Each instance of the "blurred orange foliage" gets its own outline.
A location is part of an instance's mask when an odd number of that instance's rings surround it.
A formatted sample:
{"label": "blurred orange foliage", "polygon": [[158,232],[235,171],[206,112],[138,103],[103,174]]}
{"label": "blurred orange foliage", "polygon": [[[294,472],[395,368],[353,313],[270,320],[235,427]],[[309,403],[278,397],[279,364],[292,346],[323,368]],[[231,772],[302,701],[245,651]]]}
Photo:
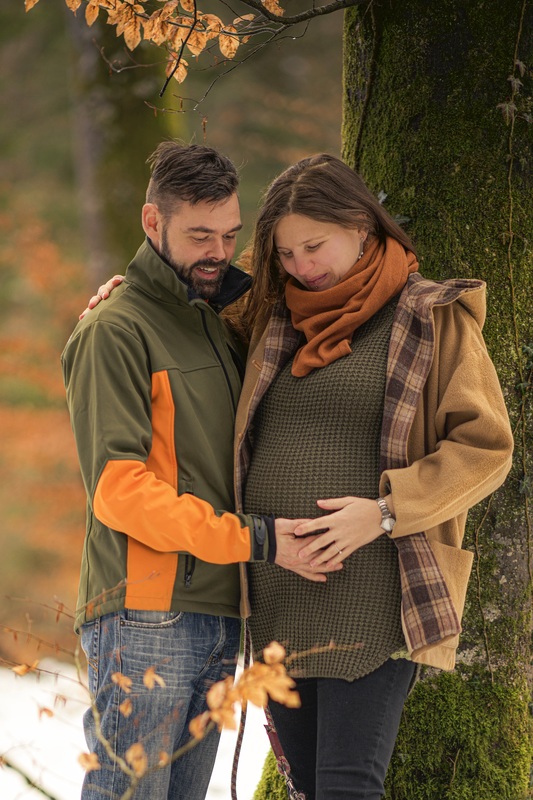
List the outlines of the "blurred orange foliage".
{"label": "blurred orange foliage", "polygon": [[[62,646],[74,646],[71,617],[58,608],[61,603],[72,613],[76,598],[79,564],[83,539],[85,497],[79,474],[74,442],[66,409],[59,358],[63,346],[85,305],[88,294],[83,265],[66,254],[39,220],[25,219],[23,227],[13,213],[0,213],[0,429],[3,433],[0,454],[0,512],[2,519],[0,574],[2,597],[0,623],[41,637]],[[16,636],[6,631],[0,638],[0,657],[10,663],[31,660],[40,648],[32,636]]]}

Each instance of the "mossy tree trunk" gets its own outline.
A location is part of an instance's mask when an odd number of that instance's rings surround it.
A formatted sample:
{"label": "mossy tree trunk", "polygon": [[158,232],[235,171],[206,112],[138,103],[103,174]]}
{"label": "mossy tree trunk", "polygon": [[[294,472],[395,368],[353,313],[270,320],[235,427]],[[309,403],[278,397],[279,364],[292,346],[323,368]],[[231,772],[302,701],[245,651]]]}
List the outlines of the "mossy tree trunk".
{"label": "mossy tree trunk", "polygon": [[[458,668],[452,674],[427,671],[408,701],[387,784],[387,800],[520,800],[530,796],[531,734],[530,720],[531,544],[533,320],[533,241],[532,132],[533,4],[525,0],[383,0],[347,12],[345,27],[343,157],[360,172],[372,190],[386,194],[385,205],[391,213],[408,219],[407,228],[417,243],[423,274],[436,280],[456,276],[482,278],[488,285],[488,314],[484,332],[504,390],[516,441],[514,468],[500,491],[470,512],[465,544],[476,556],[468,596]],[[268,761],[257,798],[272,797],[272,760]]]}

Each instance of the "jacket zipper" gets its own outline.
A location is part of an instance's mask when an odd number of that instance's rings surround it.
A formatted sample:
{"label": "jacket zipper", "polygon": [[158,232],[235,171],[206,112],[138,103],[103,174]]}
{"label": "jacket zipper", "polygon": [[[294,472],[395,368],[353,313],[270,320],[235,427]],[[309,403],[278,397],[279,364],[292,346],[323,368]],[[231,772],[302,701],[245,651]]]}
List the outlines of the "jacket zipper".
{"label": "jacket zipper", "polygon": [[186,554],[185,559],[184,584],[186,590],[191,588],[191,583],[196,564],[196,557]]}
{"label": "jacket zipper", "polygon": [[203,309],[199,309],[202,317],[203,327],[209,342],[223,370],[231,398],[234,412],[236,412],[236,400],[234,396],[228,372],[225,364],[215,343],[210,334]]}

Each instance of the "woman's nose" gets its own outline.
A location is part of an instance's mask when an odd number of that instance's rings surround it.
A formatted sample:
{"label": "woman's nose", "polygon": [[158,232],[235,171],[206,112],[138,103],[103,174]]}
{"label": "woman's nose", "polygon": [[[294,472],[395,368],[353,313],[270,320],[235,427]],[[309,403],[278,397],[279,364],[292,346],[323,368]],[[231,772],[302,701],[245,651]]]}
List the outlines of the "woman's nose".
{"label": "woman's nose", "polygon": [[298,276],[302,277],[306,277],[309,272],[311,268],[310,260],[307,256],[303,255],[297,256],[297,254],[294,258],[294,268]]}

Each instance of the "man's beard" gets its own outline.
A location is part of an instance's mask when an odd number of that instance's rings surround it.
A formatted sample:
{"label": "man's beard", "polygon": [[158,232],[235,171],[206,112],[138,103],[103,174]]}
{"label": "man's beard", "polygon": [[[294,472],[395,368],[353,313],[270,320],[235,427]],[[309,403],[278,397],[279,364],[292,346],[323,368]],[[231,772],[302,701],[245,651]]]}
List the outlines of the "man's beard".
{"label": "man's beard", "polygon": [[[209,299],[216,296],[220,291],[223,280],[229,268],[229,262],[225,260],[220,261],[205,259],[199,260],[190,265],[183,264],[173,259],[169,251],[168,242],[165,230],[161,239],[161,250],[160,255],[175,271],[179,278],[190,287],[201,297],[205,299]],[[194,271],[199,267],[218,267],[218,273],[216,278],[203,278]]]}

